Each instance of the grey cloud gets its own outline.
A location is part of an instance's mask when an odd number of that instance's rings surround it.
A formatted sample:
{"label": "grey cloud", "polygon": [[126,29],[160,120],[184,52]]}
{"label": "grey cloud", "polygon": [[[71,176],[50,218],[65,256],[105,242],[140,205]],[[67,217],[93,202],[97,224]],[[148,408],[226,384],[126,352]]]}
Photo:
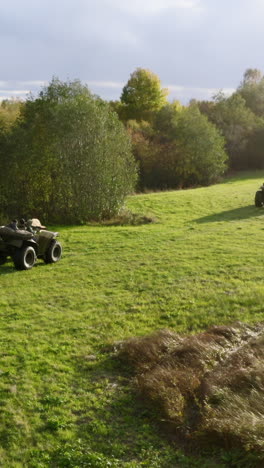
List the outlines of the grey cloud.
{"label": "grey cloud", "polygon": [[[187,93],[207,94],[197,89],[206,89],[235,88],[239,83],[246,68],[251,67],[263,69],[263,56],[264,36],[262,30],[262,22],[264,7],[260,0],[220,0],[200,0],[198,8],[178,8],[171,6],[162,10],[141,14],[120,8],[120,2],[108,0],[47,0],[43,2],[36,0],[10,0],[1,6],[0,25],[1,49],[0,56],[2,67],[0,80],[7,81],[9,90],[22,89],[18,84],[16,88],[11,84],[18,81],[49,81],[54,74],[62,79],[71,78],[79,78],[83,81],[92,82],[91,90],[107,99],[119,98],[122,88],[121,84],[127,81],[131,72],[137,67],[149,68],[160,76],[162,83],[181,87],[184,91],[179,92],[179,98],[185,99],[198,96]],[[37,83],[28,84],[29,89],[38,90]],[[108,87],[105,82],[117,83],[116,87]]]}

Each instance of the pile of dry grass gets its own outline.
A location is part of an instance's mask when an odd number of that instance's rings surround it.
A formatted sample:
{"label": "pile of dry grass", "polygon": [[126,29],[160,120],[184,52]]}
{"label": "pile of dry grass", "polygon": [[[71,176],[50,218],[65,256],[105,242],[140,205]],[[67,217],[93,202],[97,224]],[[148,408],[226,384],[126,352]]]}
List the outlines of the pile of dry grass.
{"label": "pile of dry grass", "polygon": [[170,433],[183,436],[193,441],[220,442],[226,447],[240,446],[248,450],[252,449],[264,452],[264,324],[248,325],[237,323],[230,327],[224,326],[210,328],[206,332],[190,336],[181,336],[165,329],[150,336],[127,340],[120,345],[118,355],[133,367],[135,372],[134,381],[141,396],[159,411],[160,418],[166,426]]}
{"label": "pile of dry grass", "polygon": [[119,213],[120,214],[118,214],[111,218],[102,220],[100,222],[90,223],[91,224],[98,224],[106,226],[122,226],[127,225],[136,226],[146,224],[155,223],[157,222],[155,218],[153,216],[149,216],[137,213],[134,213],[127,209],[121,209]]}

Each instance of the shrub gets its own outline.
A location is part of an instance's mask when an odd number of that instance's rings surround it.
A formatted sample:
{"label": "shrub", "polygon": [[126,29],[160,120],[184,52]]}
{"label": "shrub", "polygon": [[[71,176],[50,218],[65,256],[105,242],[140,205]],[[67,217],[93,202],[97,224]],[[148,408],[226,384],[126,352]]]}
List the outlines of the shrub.
{"label": "shrub", "polygon": [[116,115],[105,102],[91,94],[87,88],[78,81],[64,83],[54,78],[49,86],[42,91],[37,99],[29,99],[24,105],[20,119],[14,128],[9,141],[9,173],[3,175],[5,179],[7,206],[6,210],[10,216],[25,215],[47,218],[55,222],[83,222],[89,219],[97,219],[108,218],[118,212],[127,194],[133,191],[136,180],[136,166],[131,151],[130,141]]}

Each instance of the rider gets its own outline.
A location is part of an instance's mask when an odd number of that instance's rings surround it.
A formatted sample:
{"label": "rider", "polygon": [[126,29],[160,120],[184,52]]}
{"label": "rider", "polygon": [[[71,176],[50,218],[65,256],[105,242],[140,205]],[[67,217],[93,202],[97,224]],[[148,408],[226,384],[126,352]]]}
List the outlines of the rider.
{"label": "rider", "polygon": [[27,231],[32,232],[30,233],[36,234],[36,230],[33,229],[32,224],[32,219],[28,219],[26,223],[26,227]]}
{"label": "rider", "polygon": [[18,221],[17,219],[13,219],[11,223],[6,226],[7,227],[12,229],[16,231],[17,229],[18,231]]}
{"label": "rider", "polygon": [[21,218],[19,221],[18,225],[18,229],[22,230],[26,230],[26,223],[24,218]]}

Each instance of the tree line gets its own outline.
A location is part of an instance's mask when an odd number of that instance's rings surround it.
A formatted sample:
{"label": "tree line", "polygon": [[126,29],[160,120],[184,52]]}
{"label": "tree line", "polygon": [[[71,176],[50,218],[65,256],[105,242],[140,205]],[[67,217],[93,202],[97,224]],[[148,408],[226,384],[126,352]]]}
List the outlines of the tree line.
{"label": "tree line", "polygon": [[63,82],[56,78],[35,97],[31,96],[25,101],[3,100],[0,106],[0,213],[3,218],[20,215],[26,217],[35,216],[55,222],[84,222],[90,219],[110,218],[118,212],[127,194],[135,190],[154,189],[173,189],[214,183],[229,169],[235,170],[263,168],[264,116],[264,76],[258,69],[247,69],[236,91],[228,98],[221,91],[209,101],[191,100],[187,107],[176,101],[168,102],[168,90],[162,88],[159,77],[149,70],[138,68],[131,75],[118,101],[106,102],[91,93],[89,89],[78,80]]}
{"label": "tree line", "polygon": [[264,169],[264,77],[261,71],[254,69],[246,69],[242,81],[234,93],[229,98],[220,91],[208,101],[200,101],[192,99],[188,105],[183,107],[179,101],[167,102],[167,89],[162,89],[158,76],[147,70],[138,68],[131,76],[123,90],[120,100],[111,103],[130,134],[133,146],[133,152],[136,159],[139,163],[140,175],[139,183],[141,188],[157,189],[178,188],[200,185],[207,185],[217,181],[222,174],[229,170]]}

